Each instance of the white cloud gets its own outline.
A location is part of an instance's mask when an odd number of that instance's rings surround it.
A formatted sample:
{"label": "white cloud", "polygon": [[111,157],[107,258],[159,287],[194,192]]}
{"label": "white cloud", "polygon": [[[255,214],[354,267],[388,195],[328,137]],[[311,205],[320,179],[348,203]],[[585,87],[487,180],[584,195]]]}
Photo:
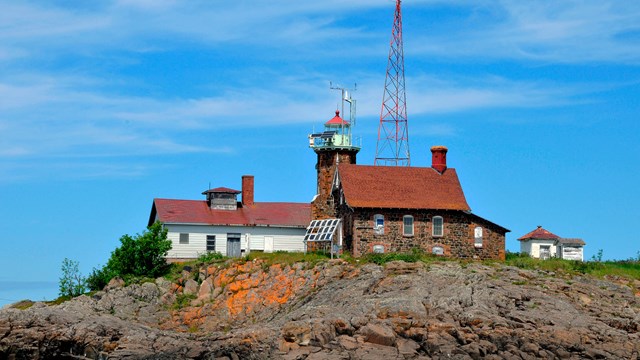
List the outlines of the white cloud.
{"label": "white cloud", "polygon": [[605,1],[547,1],[527,2],[511,0],[502,1],[484,1],[471,6],[485,10],[485,12],[473,12],[468,18],[447,27],[445,31],[429,31],[416,35],[411,47],[407,47],[408,52],[433,54],[449,58],[463,57],[467,59],[524,59],[542,62],[567,63],[607,62],[640,64],[640,9],[635,2]]}
{"label": "white cloud", "polygon": [[[200,146],[201,142],[193,141],[193,133],[213,134],[219,130],[316,123],[331,117],[338,98],[327,91],[328,80],[345,73],[358,83],[358,117],[378,118],[385,73],[355,66],[359,73],[325,67],[339,67],[342,58],[365,59],[374,56],[385,60],[394,2],[388,0],[312,1],[277,0],[270,2],[246,1],[225,2],[157,0],[121,0],[101,3],[86,3],[83,7],[58,7],[32,2],[0,2],[0,65],[0,100],[0,159],[55,159],[120,157],[213,152],[227,154],[236,151],[228,145]],[[591,61],[640,62],[639,41],[628,41],[638,33],[639,14],[636,8],[611,2],[550,2],[526,3],[513,1],[453,2],[430,0],[405,3],[405,12],[427,5],[426,10],[451,6],[491,11],[472,12],[474,18],[439,33],[439,24],[412,33],[408,56],[416,53],[479,60],[526,59],[547,62],[586,62]],[[588,101],[588,95],[609,84],[566,84],[550,81],[529,81],[478,75],[457,78],[407,73],[408,117],[432,114],[455,113],[483,109],[548,107]],[[230,69],[209,65],[219,75],[215,82],[184,93],[171,90],[155,94],[143,66],[133,67],[155,53],[176,54],[185,49],[220,54],[221,59],[227,51],[244,54],[237,59],[260,63],[263,57],[277,58],[260,69],[255,65]],[[365,21],[344,21],[358,11],[365,16],[378,10],[388,13],[384,24]],[[455,134],[452,126],[419,130],[431,134]],[[126,173],[113,168],[112,174]]]}

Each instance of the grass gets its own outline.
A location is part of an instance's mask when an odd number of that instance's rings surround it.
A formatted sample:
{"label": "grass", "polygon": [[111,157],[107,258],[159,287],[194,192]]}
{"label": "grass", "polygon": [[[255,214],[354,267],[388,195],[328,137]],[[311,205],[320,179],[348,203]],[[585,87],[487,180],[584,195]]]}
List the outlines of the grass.
{"label": "grass", "polygon": [[58,305],[63,303],[72,299],[71,297],[67,296],[61,296],[56,299],[50,301],[46,301],[45,304],[50,305]]}
{"label": "grass", "polygon": [[163,276],[166,279],[172,282],[176,281],[182,277],[182,271],[186,268],[190,268],[194,275],[194,279],[198,280],[197,278],[198,270],[200,267],[213,264],[221,264],[227,262],[232,259],[217,252],[208,252],[201,255],[196,259],[189,261],[177,263],[171,263],[168,273]]}
{"label": "grass", "polygon": [[196,299],[197,298],[195,294],[178,294],[174,303],[172,306],[172,309],[177,310],[190,306],[192,300]]}
{"label": "grass", "polygon": [[11,307],[17,309],[21,310],[25,310],[33,306],[35,302],[34,302],[30,300],[22,300],[12,305]]}
{"label": "grass", "polygon": [[257,252],[253,251],[245,258],[247,261],[260,260],[264,261],[267,266],[270,266],[274,264],[282,264],[291,265],[295,263],[302,262],[308,263],[311,268],[318,263],[330,259],[330,254],[319,252],[310,252],[306,253],[298,252],[292,252],[278,251],[271,253]]}
{"label": "grass", "polygon": [[600,277],[609,276],[613,276],[626,278],[630,278],[640,280],[640,261],[633,261],[626,260],[622,261],[608,261],[601,263],[603,264],[602,268],[595,269],[591,271],[592,275]]}
{"label": "grass", "polygon": [[[359,258],[359,263],[372,263],[382,265],[392,261],[417,262],[430,263],[438,261],[446,261],[451,259],[423,252],[421,249],[413,248],[410,253],[369,253]],[[468,262],[463,260],[459,260],[460,264],[464,267],[468,266]]]}
{"label": "grass", "polygon": [[591,275],[602,278],[609,276],[613,276],[631,279],[636,279],[640,280],[640,259],[633,259],[617,261],[600,261],[596,260],[586,261],[576,261],[553,258],[546,260],[534,259],[525,254],[511,253],[507,253],[505,263],[507,265],[513,266],[524,269],[534,269],[538,270],[562,272],[572,274],[578,273]]}

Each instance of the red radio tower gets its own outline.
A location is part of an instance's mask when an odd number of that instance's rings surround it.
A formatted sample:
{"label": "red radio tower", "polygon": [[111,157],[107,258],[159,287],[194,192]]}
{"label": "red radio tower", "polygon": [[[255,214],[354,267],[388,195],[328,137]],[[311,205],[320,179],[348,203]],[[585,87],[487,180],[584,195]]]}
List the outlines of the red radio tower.
{"label": "red radio tower", "polygon": [[385,84],[378,135],[376,155],[374,165],[410,166],[410,162],[407,121],[406,106],[404,63],[402,32],[401,0],[396,0],[396,7],[395,12]]}

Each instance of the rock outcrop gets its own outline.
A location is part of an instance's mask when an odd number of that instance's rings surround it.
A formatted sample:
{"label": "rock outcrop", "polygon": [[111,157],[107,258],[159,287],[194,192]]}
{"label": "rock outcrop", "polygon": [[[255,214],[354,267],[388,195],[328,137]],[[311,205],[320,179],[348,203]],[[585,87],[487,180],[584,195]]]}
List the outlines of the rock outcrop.
{"label": "rock outcrop", "polygon": [[124,287],[115,283],[92,296],[82,296],[57,306],[36,303],[26,310],[11,308],[0,311],[0,358],[25,359],[39,358],[110,359],[218,359],[482,359],[541,358],[574,359],[637,359],[640,348],[640,282],[601,280],[592,277],[560,275],[549,272],[524,270],[497,264],[442,262],[430,264],[395,262],[382,266],[369,264],[360,266],[334,259],[312,267],[305,263],[269,265],[260,261],[230,263],[186,271],[175,282],[160,278],[156,282]]}

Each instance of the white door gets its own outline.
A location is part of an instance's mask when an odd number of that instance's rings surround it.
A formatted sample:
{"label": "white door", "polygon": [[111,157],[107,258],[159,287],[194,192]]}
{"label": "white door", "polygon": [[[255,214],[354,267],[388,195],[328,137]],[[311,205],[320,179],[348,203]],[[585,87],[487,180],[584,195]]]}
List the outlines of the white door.
{"label": "white door", "polygon": [[272,253],[274,248],[274,240],[272,236],[265,236],[264,239],[264,252],[267,253]]}

